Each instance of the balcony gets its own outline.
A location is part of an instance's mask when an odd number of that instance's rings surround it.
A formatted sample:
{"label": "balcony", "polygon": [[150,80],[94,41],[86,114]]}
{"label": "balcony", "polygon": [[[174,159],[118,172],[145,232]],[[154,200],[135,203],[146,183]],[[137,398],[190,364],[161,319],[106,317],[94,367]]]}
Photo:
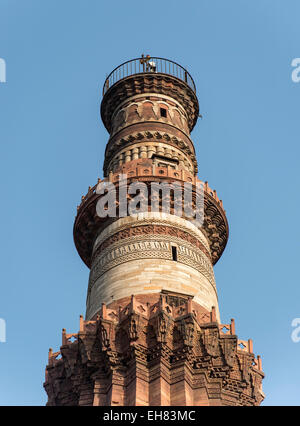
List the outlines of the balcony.
{"label": "balcony", "polygon": [[134,75],[146,73],[156,73],[169,75],[181,80],[184,82],[196,93],[196,86],[191,76],[186,69],[175,62],[167,59],[142,55],[142,57],[127,61],[115,68],[108,76],[105,81],[103,88],[103,96],[107,92],[109,88],[119,81],[127,77]]}

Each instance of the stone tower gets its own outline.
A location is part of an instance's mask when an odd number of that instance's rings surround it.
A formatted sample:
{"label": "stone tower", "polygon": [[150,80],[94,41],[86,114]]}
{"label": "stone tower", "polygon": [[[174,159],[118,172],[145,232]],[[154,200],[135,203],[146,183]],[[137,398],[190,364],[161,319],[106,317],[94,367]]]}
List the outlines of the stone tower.
{"label": "stone tower", "polygon": [[[151,405],[259,405],[264,398],[261,386],[263,376],[260,357],[253,354],[252,340],[239,340],[235,333],[234,319],[228,324],[221,324],[213,266],[220,258],[228,240],[228,225],[222,202],[208,185],[197,178],[197,163],[194,145],[190,136],[200,114],[194,81],[185,69],[170,60],[143,56],[119,66],[108,76],[104,84],[101,115],[104,124],[110,135],[106,148],[103,170],[105,178],[89,189],[78,208],[74,226],[74,239],[79,255],[90,270],[85,319],[80,315],[79,332],[68,334],[63,328],[60,352],[50,351],[44,386],[48,395],[48,405]],[[189,203],[193,209],[197,209],[197,188],[202,188],[203,214],[200,227],[184,211],[178,215],[175,193],[177,189],[183,207]],[[129,189],[134,182],[140,188],[140,211],[129,215],[127,208],[138,194]],[[107,195],[110,188],[113,195],[113,215],[99,214],[99,206],[109,205]],[[158,188],[156,210],[151,205],[152,188]],[[184,199],[184,187],[191,190],[191,200]],[[169,201],[169,211],[163,209],[164,200]]]}

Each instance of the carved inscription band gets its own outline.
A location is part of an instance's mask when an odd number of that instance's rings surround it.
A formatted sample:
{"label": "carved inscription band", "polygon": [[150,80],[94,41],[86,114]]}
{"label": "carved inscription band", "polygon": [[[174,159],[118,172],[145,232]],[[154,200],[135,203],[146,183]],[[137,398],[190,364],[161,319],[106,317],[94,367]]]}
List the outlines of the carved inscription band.
{"label": "carved inscription band", "polygon": [[93,260],[107,247],[116,242],[129,237],[140,235],[163,235],[172,237],[173,242],[173,236],[184,240],[190,243],[202,251],[208,258],[211,261],[210,253],[202,243],[197,238],[193,236],[189,233],[181,230],[177,228],[171,226],[159,225],[155,225],[143,225],[125,229],[118,232],[108,238],[100,244],[97,247],[93,255]]}
{"label": "carved inscription band", "polygon": [[[100,276],[110,269],[120,264],[133,260],[147,258],[172,260],[172,255],[171,244],[168,238],[162,235],[145,235],[145,237],[137,236],[133,236],[119,240],[109,245],[98,254],[94,259],[93,265],[90,272],[89,291]],[[206,255],[198,248],[178,237],[172,237],[172,244],[177,246],[177,261],[185,264],[195,269],[207,278],[215,289],[215,282],[212,264]]]}
{"label": "carved inscription band", "polygon": [[[209,244],[202,231],[190,222],[185,219],[175,215],[161,212],[144,212],[118,219],[118,220],[104,229],[98,236],[95,242],[93,252],[95,253],[99,246],[110,237],[115,235],[120,231],[124,231],[125,233],[121,238],[125,238],[134,235],[140,235],[152,233],[156,229],[158,234],[165,233],[179,237],[200,248],[202,247],[197,245],[196,240],[201,243],[210,257]],[[165,232],[158,232],[163,229],[164,227]],[[130,228],[129,234],[126,233]],[[143,226],[147,224],[147,228]],[[116,242],[119,238],[115,240]]]}

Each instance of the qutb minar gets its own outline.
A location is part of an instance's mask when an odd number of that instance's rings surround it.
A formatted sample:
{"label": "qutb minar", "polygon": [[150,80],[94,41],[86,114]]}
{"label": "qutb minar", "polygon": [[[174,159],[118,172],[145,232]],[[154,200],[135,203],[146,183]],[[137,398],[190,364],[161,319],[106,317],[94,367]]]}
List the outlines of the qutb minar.
{"label": "qutb minar", "polygon": [[[222,202],[208,184],[199,180],[195,148],[190,136],[199,116],[199,106],[194,82],[188,71],[173,61],[144,55],[119,66],[105,79],[101,109],[102,120],[110,135],[106,148],[103,169],[104,179],[97,182],[82,199],[77,211],[74,227],[74,241],[80,257],[90,270],[86,304],[86,317],[80,316],[78,333],[72,333],[62,330],[62,345],[57,353],[50,349],[44,386],[48,396],[48,405],[143,406],[259,405],[264,398],[262,387],[263,374],[260,356],[254,356],[252,340],[241,340],[236,336],[234,319],[227,324],[221,323],[213,266],[220,259],[228,239],[228,224]],[[162,207],[167,197],[163,189],[158,191],[158,209],[151,208],[151,190],[152,185],[169,184],[183,190],[189,183],[192,193],[190,203],[196,212],[197,187],[203,187],[203,219],[200,226],[186,214],[186,208],[179,216],[174,189],[169,192],[170,209],[166,212]],[[140,190],[140,204],[147,207],[133,214],[121,212],[121,195],[125,193],[128,206],[137,195],[130,188],[135,183]],[[103,205],[113,203],[114,215],[99,214],[99,206]],[[116,199],[108,198],[108,190],[101,191],[101,186],[112,189]],[[184,208],[188,203],[184,195],[180,196]],[[149,189],[145,198],[141,197],[142,189]]]}

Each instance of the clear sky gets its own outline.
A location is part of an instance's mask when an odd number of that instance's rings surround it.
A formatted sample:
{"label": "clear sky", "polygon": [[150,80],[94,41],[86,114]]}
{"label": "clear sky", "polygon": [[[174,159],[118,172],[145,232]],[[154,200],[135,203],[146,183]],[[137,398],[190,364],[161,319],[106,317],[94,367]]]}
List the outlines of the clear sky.
{"label": "clear sky", "polygon": [[291,81],[292,59],[300,57],[300,0],[203,0],[177,1],[27,0],[0,0],[0,57],[6,61],[6,83],[0,83],[1,233],[0,253],[1,267],[0,316],[7,323],[6,343],[0,343],[0,405],[44,405],[47,397],[42,387],[49,346],[57,351],[61,343],[61,330],[64,326],[68,332],[78,332],[80,314],[85,314],[85,302],[89,271],[79,258],[73,243],[72,229],[77,206],[82,196],[102,175],[102,164],[108,135],[99,117],[102,85],[107,74],[118,65],[143,53],[172,59],[187,68],[195,80],[202,116],[192,134],[199,164],[199,178],[208,181],[224,202],[230,228],[230,237],[226,250],[215,268],[222,322],[227,323],[235,317],[237,335],[242,339],[253,338],[255,353],[261,355],[266,376],[263,387],[266,397],[264,405],[300,405],[300,344],[292,341],[292,319],[300,317],[299,261],[299,189],[300,83]]}

